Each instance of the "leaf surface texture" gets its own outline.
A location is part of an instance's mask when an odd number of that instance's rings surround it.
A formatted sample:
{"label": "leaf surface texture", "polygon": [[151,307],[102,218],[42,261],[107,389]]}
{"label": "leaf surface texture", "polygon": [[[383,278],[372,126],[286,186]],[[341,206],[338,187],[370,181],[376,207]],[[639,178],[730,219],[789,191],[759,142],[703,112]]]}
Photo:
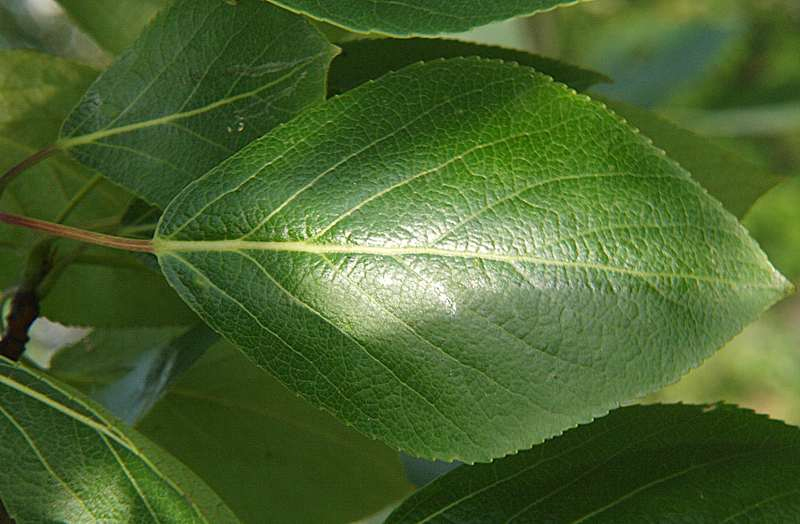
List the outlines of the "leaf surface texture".
{"label": "leaf surface texture", "polygon": [[59,522],[214,522],[237,522],[234,516],[212,492],[184,466],[133,431],[123,428],[87,399],[37,372],[0,357],[0,435],[3,445],[0,451],[0,496],[11,516],[20,523]]}
{"label": "leaf surface texture", "polygon": [[491,463],[459,467],[412,495],[387,519],[387,524],[542,523],[626,523],[653,522],[778,523],[795,521],[800,509],[800,429],[733,406],[650,405],[623,408],[532,449]]}
{"label": "leaf surface texture", "polygon": [[247,147],[182,192],[166,210],[153,241],[164,273],[179,293],[204,320],[293,389],[367,434],[423,457],[483,461],[522,449],[674,380],[699,363],[791,288],[732,216],[669,158],[602,106],[525,67],[478,59],[453,59],[412,66],[319,105]]}
{"label": "leaf surface texture", "polygon": [[180,0],[171,7],[161,12],[143,33],[91,87],[65,122],[59,144],[79,160],[151,203],[163,208],[182,188],[246,144],[313,103],[324,99],[326,72],[334,49],[304,18],[253,0],[243,0],[234,6],[220,0]]}

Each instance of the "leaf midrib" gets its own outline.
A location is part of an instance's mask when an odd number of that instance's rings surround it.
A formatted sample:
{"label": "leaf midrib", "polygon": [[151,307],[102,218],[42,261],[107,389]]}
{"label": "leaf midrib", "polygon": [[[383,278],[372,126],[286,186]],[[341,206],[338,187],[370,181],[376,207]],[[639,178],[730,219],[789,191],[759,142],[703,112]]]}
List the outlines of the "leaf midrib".
{"label": "leaf midrib", "polygon": [[390,257],[415,256],[430,256],[448,258],[478,259],[501,262],[509,264],[522,263],[567,268],[595,270],[605,272],[623,274],[643,279],[658,278],[675,278],[708,283],[735,288],[770,289],[780,289],[784,287],[778,280],[766,285],[755,282],[739,282],[706,275],[698,275],[687,273],[651,272],[603,264],[555,259],[525,255],[519,255],[485,252],[471,252],[429,247],[393,247],[312,243],[299,241],[208,240],[204,241],[184,240],[166,240],[155,238],[153,244],[156,254],[162,257],[175,253],[199,252],[214,253],[235,253],[249,251],[267,251],[279,253],[304,253],[322,256],[329,254],[358,255]]}

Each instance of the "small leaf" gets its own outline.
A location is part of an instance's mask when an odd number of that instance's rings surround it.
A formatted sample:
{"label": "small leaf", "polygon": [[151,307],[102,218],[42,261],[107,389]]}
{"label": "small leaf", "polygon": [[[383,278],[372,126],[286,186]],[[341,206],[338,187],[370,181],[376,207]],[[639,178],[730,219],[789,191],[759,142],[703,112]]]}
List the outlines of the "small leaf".
{"label": "small leaf", "polygon": [[169,0],[116,0],[112,2],[99,3],[95,0],[57,0],[69,16],[82,29],[93,38],[103,48],[115,54],[121,51],[133,42],[148,22],[155,16],[159,9],[169,5]]}
{"label": "small leaf", "polygon": [[730,406],[653,405],[622,408],[591,424],[574,429],[556,439],[491,464],[460,467],[414,494],[392,513],[386,524],[569,522],[573,523],[674,522],[791,522],[800,512],[800,429]]}
{"label": "small leaf", "polygon": [[584,90],[596,84],[610,81],[606,76],[546,57],[512,49],[464,42],[456,40],[415,38],[398,40],[394,39],[366,39],[346,42],[341,44],[342,51],[333,62],[329,74],[329,94],[339,94],[349,90],[367,81],[376,79],[389,72],[398,70],[417,62],[428,61],[439,58],[450,58],[472,56],[500,59],[532,67],[540,72],[551,76],[577,90]]}
{"label": "small leaf", "polygon": [[153,243],[166,276],[190,306],[210,325],[290,387],[368,435],[422,457],[484,461],[524,448],[672,381],[701,362],[791,288],[741,226],[682,169],[604,107],[525,67],[478,59],[454,59],[415,65],[320,104],[244,149],[182,192],[163,215]]}
{"label": "small leaf", "polygon": [[321,2],[317,0],[267,0],[274,4],[319,20],[331,23],[351,31],[363,33],[379,33],[396,36],[431,35],[460,32],[493,22],[549,10],[561,6],[574,4],[577,0],[493,0],[489,2],[478,2],[470,0],[405,0],[401,2],[390,0],[339,0],[335,2]]}
{"label": "small leaf", "polygon": [[184,466],[135,432],[122,427],[86,398],[38,372],[0,357],[0,461],[0,497],[11,515],[18,523],[115,521],[120,522],[238,522],[230,510],[196,477]]}
{"label": "small leaf", "polygon": [[335,51],[310,24],[300,17],[254,0],[243,0],[234,6],[220,0],[179,0],[171,7],[161,12],[140,37],[92,86],[64,124],[60,146],[68,149],[77,159],[151,203],[163,207],[187,184],[246,144],[324,97],[327,66]]}
{"label": "small leaf", "polygon": [[786,178],[770,173],[767,169],[712,141],[688,131],[649,111],[620,102],[605,100],[608,106],[639,129],[691,173],[694,178],[715,197],[721,201],[730,212],[741,219],[759,198]]}
{"label": "small leaf", "polygon": [[[175,455],[205,479],[244,522],[261,523],[268,507],[271,522],[312,523],[346,523],[367,515],[403,498],[409,491],[397,453],[378,443],[365,438],[314,407],[299,399],[266,373],[256,368],[230,345],[220,344],[212,349],[180,379],[138,426],[140,431]],[[265,478],[281,481],[264,482]]]}

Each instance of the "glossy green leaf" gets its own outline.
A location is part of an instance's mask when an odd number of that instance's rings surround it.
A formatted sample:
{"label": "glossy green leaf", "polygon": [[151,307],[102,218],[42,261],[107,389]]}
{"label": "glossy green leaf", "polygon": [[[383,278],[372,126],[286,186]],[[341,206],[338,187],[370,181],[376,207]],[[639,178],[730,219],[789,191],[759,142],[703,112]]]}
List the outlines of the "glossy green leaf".
{"label": "glossy green leaf", "polygon": [[165,211],[153,242],[163,270],[183,298],[208,323],[290,387],[367,434],[422,457],[482,461],[522,449],[672,381],[704,359],[790,289],[742,227],[681,168],[604,107],[525,67],[479,59],[454,59],[415,65],[327,101],[255,142],[183,191]]}
{"label": "glossy green leaf", "polygon": [[77,107],[66,120],[59,145],[81,161],[151,203],[163,207],[187,184],[246,144],[324,97],[327,67],[335,51],[310,24],[300,17],[254,0],[243,0],[234,6],[220,0],[179,0],[171,7],[161,12],[140,37],[91,87]]}
{"label": "glossy green leaf", "polygon": [[221,343],[212,349],[180,379],[138,426],[139,430],[179,458],[210,484],[244,522],[263,523],[267,507],[270,522],[313,523],[332,524],[350,522],[400,500],[410,491],[397,453],[379,443],[365,438],[316,408],[299,399],[266,373],[253,366],[235,348]]}
{"label": "glossy green leaf", "polygon": [[536,523],[546,522],[593,523],[629,523],[652,522],[779,523],[795,521],[800,509],[800,429],[733,406],[652,405],[622,408],[591,424],[576,429],[532,449],[485,465],[463,466],[428,485],[408,499],[388,517],[387,524]]}
{"label": "glossy green leaf", "polygon": [[145,26],[156,14],[159,10],[169,5],[170,0],[117,0],[101,3],[96,0],[57,0],[72,20],[102,47],[113,53],[118,53],[133,42]]}
{"label": "glossy green leaf", "polygon": [[18,523],[63,522],[198,522],[221,523],[238,521],[221,500],[183,465],[135,432],[122,427],[95,405],[77,393],[38,372],[0,357],[0,470],[0,497],[10,514]]}
{"label": "glossy green leaf", "polygon": [[389,72],[398,70],[417,62],[434,60],[440,58],[449,58],[475,56],[500,59],[531,67],[577,90],[584,90],[596,84],[610,81],[606,76],[546,57],[512,49],[471,43],[456,40],[416,38],[412,39],[365,39],[341,43],[341,52],[333,62],[330,70],[328,86],[329,94],[341,94],[369,80],[374,80]]}
{"label": "glossy green leaf", "polygon": [[694,178],[715,197],[721,201],[730,212],[741,218],[761,196],[786,178],[770,173],[766,168],[751,161],[746,158],[688,130],[684,129],[649,111],[620,102],[605,101],[614,111],[628,120],[631,124],[639,129],[691,173]]}
{"label": "glossy green leaf", "polygon": [[322,2],[318,0],[267,0],[271,3],[308,16],[337,25],[351,31],[363,33],[379,33],[396,36],[430,35],[460,32],[493,22],[544,11],[565,5],[573,4],[583,0],[494,0],[490,2],[479,0],[405,0],[401,2],[390,0],[339,0],[335,2]]}

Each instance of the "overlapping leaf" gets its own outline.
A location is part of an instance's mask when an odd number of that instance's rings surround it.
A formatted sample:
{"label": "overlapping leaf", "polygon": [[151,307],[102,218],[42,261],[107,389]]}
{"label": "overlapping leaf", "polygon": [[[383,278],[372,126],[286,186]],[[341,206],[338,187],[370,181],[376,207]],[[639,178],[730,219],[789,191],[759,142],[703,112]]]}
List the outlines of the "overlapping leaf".
{"label": "overlapping leaf", "polygon": [[409,490],[397,453],[377,442],[367,439],[299,399],[266,373],[254,367],[235,348],[222,344],[214,348],[183,376],[138,426],[144,434],[173,453],[207,481],[244,522],[261,523],[268,507],[270,521],[298,523],[348,523],[400,500]]}
{"label": "overlapping leaf", "polygon": [[39,373],[0,357],[0,438],[4,444],[0,448],[0,497],[9,513],[18,523],[63,522],[204,522],[213,523],[238,522],[235,517],[216,495],[184,466],[132,430],[124,429],[90,401]]}
{"label": "overlapping leaf", "polygon": [[401,2],[390,0],[338,0],[334,2],[323,2],[316,0],[267,0],[274,4],[342,27],[351,31],[365,33],[373,32],[397,36],[428,35],[459,32],[493,22],[552,9],[564,5],[574,4],[577,0],[494,0],[490,2],[479,0],[405,0]]}
{"label": "overlapping leaf", "polygon": [[341,43],[341,53],[334,61],[330,70],[328,88],[330,94],[340,94],[370,80],[374,80],[389,72],[398,70],[417,62],[445,58],[476,56],[499,59],[531,67],[577,90],[584,90],[596,84],[610,81],[604,75],[550,58],[521,51],[500,47],[477,44],[455,40],[415,38],[411,39],[364,39]]}
{"label": "overlapping leaf", "polygon": [[179,190],[235,151],[308,106],[324,98],[326,70],[334,49],[304,18],[254,0],[243,0],[234,5],[218,0],[179,0],[171,7],[161,12],[140,37],[92,86],[65,122],[59,146],[67,149],[79,160],[153,204],[164,207]]}
{"label": "overlapping leaf", "polygon": [[[71,262],[51,287],[42,303],[42,314],[62,323],[93,326],[176,325],[197,320],[159,276],[130,255],[111,254],[106,250],[61,246],[56,264]],[[65,60],[30,51],[5,51],[0,54],[0,170],[4,170],[56,140],[60,124],[98,73],[93,69]],[[91,228],[110,228],[119,222],[131,198],[130,194],[107,181],[96,180],[90,171],[63,154],[51,157],[16,178],[3,193],[0,205],[1,210],[47,220],[66,219],[66,223]],[[41,237],[26,230],[0,225],[0,290],[19,284],[29,250]],[[75,203],[68,217],[62,214]]]}
{"label": "overlapping leaf", "polygon": [[113,53],[118,53],[133,42],[146,24],[154,17],[159,10],[170,4],[169,0],[116,0],[112,2],[99,3],[95,0],[58,0],[58,2],[72,19],[103,48]]}
{"label": "overlapping leaf", "polygon": [[389,518],[386,524],[449,524],[570,522],[575,523],[696,522],[740,523],[751,522],[792,522],[800,512],[800,429],[730,406],[655,405],[623,408],[587,426],[577,428],[556,439],[519,454],[485,465],[463,466],[437,480],[408,499]]}
{"label": "overlapping leaf", "polygon": [[622,401],[667,384],[700,362],[789,290],[789,284],[775,271],[735,218],[651,143],[601,106],[528,68],[481,59],[455,59],[412,66],[317,106],[246,148],[182,192],[165,213],[153,242],[164,272],[183,298],[212,326],[293,389],[367,434],[423,457],[483,461],[524,448],[604,412]]}

